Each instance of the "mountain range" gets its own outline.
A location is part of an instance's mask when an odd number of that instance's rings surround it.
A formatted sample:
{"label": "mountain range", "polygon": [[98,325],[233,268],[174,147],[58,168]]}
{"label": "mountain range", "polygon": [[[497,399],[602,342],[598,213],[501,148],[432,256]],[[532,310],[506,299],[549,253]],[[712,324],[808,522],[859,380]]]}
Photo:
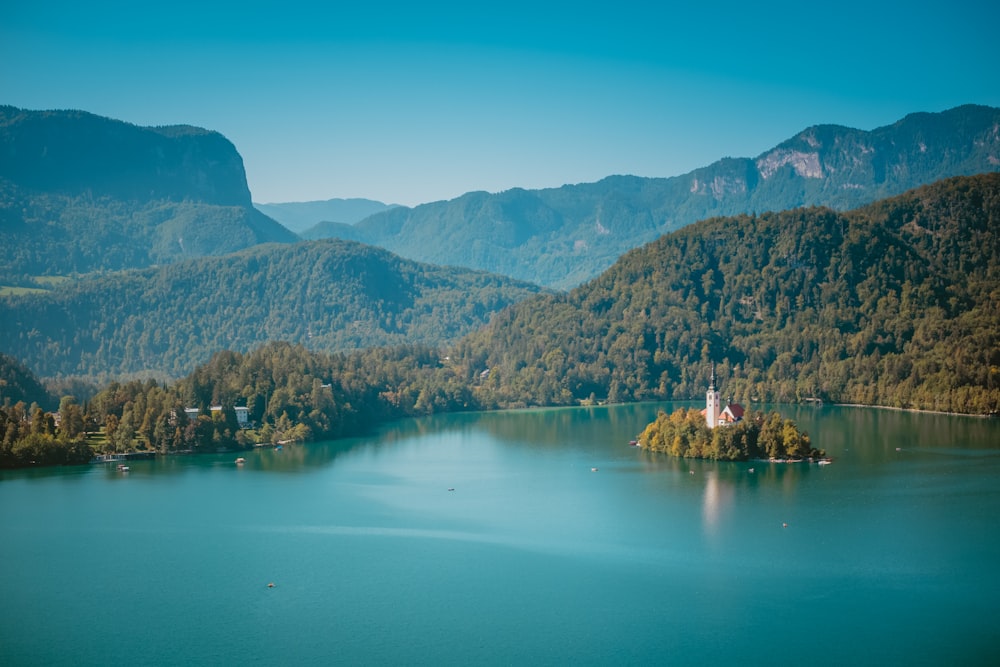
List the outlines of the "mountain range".
{"label": "mountain range", "polygon": [[727,158],[684,175],[668,178],[612,176],[598,182],[538,190],[514,189],[499,193],[471,192],[452,200],[425,204],[413,208],[399,207],[372,215],[353,225],[333,225],[313,231],[376,245],[418,261],[475,268],[561,289],[571,288],[597,276],[625,252],[693,222],[714,216],[782,210],[816,204],[844,211],[947,177],[1000,170],[1000,109],[969,105],[938,113],[914,113],[889,126],[867,131],[832,125],[813,126],[754,158]]}
{"label": "mountain range", "polygon": [[335,198],[322,201],[279,203],[254,203],[255,207],[290,230],[308,239],[327,238],[334,235],[323,232],[326,225],[352,225],[369,216],[395,207],[396,205],[360,198],[347,199]]}
{"label": "mountain range", "polygon": [[[452,347],[450,369],[477,382],[477,405],[484,407],[653,398],[686,398],[701,392],[706,367],[714,360],[742,398],[769,400],[821,399],[985,412],[996,410],[999,318],[996,303],[1000,109],[966,105],[941,114],[914,114],[874,132],[816,126],[752,160],[728,159],[679,178],[653,179],[623,176],[549,190],[470,193],[451,201],[382,211],[354,223],[332,223],[342,234],[433,259],[431,264],[404,259],[390,251],[347,240],[302,241],[252,205],[239,153],[222,135],[192,127],[142,128],[80,112],[30,112],[0,107],[0,284],[30,284],[40,276],[75,276],[46,289],[0,296],[0,349],[44,377],[114,378],[138,373],[178,378],[221,349],[243,351],[280,339],[323,352],[405,343]],[[935,184],[842,212],[856,198],[867,201],[927,178]],[[448,265],[483,265],[534,278],[528,283]],[[569,293],[546,293],[533,282],[568,287],[583,282]],[[983,174],[935,181],[939,174]],[[787,208],[819,201],[828,207]]]}
{"label": "mountain range", "polygon": [[[0,106],[0,242],[6,250],[0,258],[0,284],[38,286],[37,276],[64,276],[151,266],[197,257],[219,255],[267,242],[293,243],[299,239],[292,229],[309,238],[339,238],[378,246],[419,262],[484,270],[559,289],[569,289],[599,275],[623,253],[680,227],[713,216],[781,210],[818,204],[843,211],[947,177],[1000,170],[1000,109],[967,104],[941,113],[914,113],[891,125],[867,131],[832,125],[814,126],[754,158],[729,158],[671,179],[611,176],[600,181],[540,190],[514,189],[498,193],[470,192],[455,199],[408,208],[359,199],[252,205],[240,154],[221,134],[189,126],[144,128],[78,111],[32,111]],[[260,211],[264,210],[285,220],[286,228]]]}
{"label": "mountain range", "polygon": [[252,207],[242,159],[232,144],[219,133],[189,126],[145,128],[79,111],[32,111],[0,106],[0,246],[0,284],[30,284],[33,276],[60,276],[145,267],[194,257],[223,254],[262,243],[297,241],[297,236]]}

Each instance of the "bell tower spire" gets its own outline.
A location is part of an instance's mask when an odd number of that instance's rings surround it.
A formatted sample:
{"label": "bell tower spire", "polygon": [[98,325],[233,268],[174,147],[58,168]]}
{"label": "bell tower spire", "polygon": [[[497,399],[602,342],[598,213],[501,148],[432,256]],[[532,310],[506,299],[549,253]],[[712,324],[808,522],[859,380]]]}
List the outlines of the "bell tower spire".
{"label": "bell tower spire", "polygon": [[715,366],[713,362],[710,383],[706,395],[706,411],[705,409],[706,424],[709,429],[714,428],[718,423],[721,412],[720,399],[720,394],[715,385]]}

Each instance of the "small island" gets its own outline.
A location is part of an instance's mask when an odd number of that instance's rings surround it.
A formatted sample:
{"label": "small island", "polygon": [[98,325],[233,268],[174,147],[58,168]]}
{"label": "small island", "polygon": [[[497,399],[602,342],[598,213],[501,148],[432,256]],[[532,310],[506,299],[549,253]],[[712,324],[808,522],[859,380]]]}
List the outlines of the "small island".
{"label": "small island", "polygon": [[793,420],[785,419],[776,411],[765,414],[761,412],[747,414],[739,404],[728,403],[723,407],[720,403],[713,372],[706,399],[706,408],[702,410],[681,408],[670,414],[660,411],[656,420],[649,424],[638,438],[638,445],[651,451],[663,452],[673,456],[728,461],[744,461],[754,459],[763,459],[778,462],[807,461],[827,462],[824,451],[812,447],[808,434],[800,431]]}

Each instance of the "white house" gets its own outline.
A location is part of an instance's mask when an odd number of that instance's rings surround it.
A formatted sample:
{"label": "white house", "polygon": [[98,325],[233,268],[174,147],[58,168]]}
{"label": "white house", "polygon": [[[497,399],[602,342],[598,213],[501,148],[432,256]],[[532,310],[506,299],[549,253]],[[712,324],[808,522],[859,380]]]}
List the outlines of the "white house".
{"label": "white house", "polygon": [[[236,406],[234,409],[236,416],[237,422],[240,428],[247,428],[249,425],[249,407]],[[199,415],[199,409],[191,407],[184,410],[190,421],[196,421]],[[210,412],[213,416],[222,411],[223,407],[220,405],[210,406]]]}

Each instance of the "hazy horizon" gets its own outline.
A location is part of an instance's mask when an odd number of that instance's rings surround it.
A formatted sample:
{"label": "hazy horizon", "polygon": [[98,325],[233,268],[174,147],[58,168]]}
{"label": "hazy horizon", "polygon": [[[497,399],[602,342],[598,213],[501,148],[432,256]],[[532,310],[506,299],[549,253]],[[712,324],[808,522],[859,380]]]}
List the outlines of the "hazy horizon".
{"label": "hazy horizon", "polygon": [[95,3],[18,3],[0,8],[0,103],[31,109],[79,109],[141,125],[191,124],[222,132],[242,154],[254,202],[273,203],[362,198],[408,206],[455,197],[470,191],[557,187],[621,174],[672,177],[728,157],[753,157],[810,126],[830,123],[871,131],[915,112],[937,112],[965,104],[1000,106],[1000,80],[993,51],[993,31],[1000,9],[984,2],[911,3],[899,8],[850,2],[833,9],[774,2],[766,8],[725,1],[706,10],[631,2],[604,9],[563,3],[417,7],[405,4],[371,7],[258,2],[199,4],[182,1],[162,11],[142,10],[129,3],[101,0]]}

